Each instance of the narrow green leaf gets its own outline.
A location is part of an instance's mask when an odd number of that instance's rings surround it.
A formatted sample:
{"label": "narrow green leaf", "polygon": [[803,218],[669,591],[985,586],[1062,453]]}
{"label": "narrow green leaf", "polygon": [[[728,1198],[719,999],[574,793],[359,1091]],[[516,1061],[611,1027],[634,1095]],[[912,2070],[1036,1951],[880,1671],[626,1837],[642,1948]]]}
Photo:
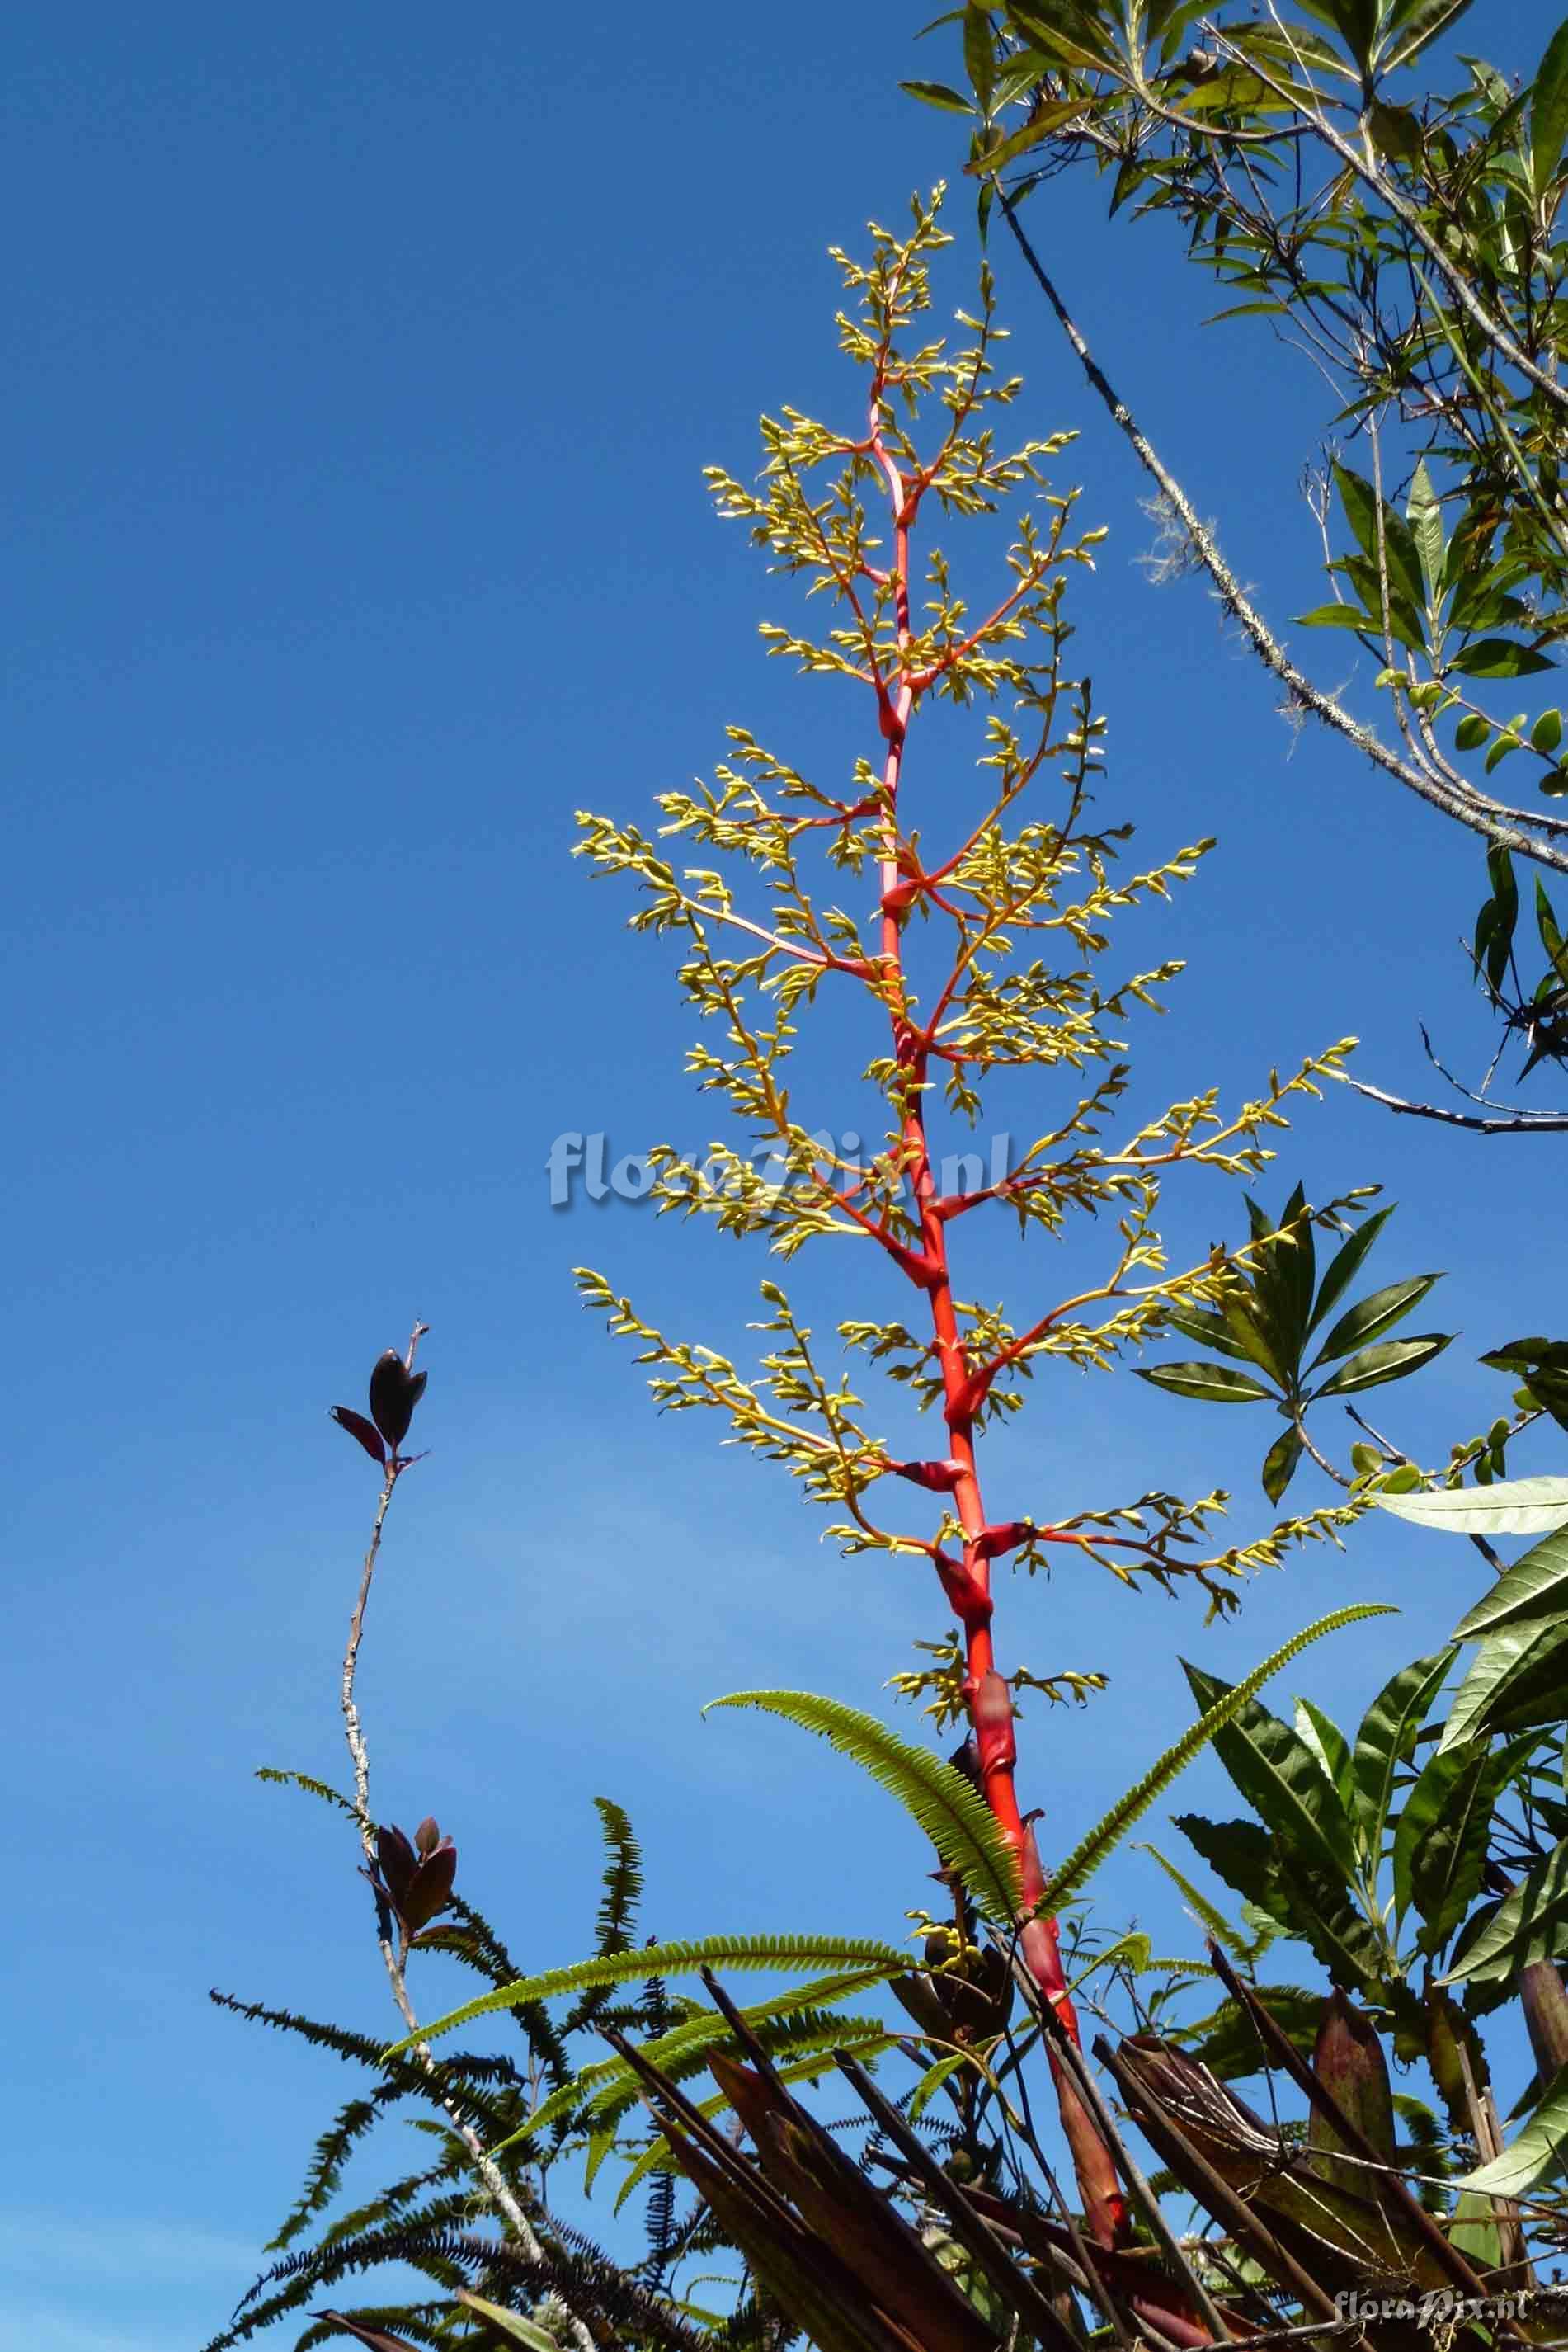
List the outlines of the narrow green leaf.
{"label": "narrow green leaf", "polygon": [[1568,1523],[1568,1476],[1544,1476],[1496,1482],[1486,1487],[1443,1489],[1433,1492],[1376,1496],[1378,1507],[1414,1524],[1461,1535],[1478,1534],[1491,1539],[1500,1536],[1547,1534]]}
{"label": "narrow green leaf", "polygon": [[1155,1386],[1203,1402],[1249,1402],[1272,1400],[1273,1392],[1249,1376],[1222,1365],[1211,1365],[1197,1361],[1180,1361],[1159,1367],[1134,1367],[1138,1376]]}
{"label": "narrow green leaf", "polygon": [[905,80],[898,85],[902,91],[938,109],[970,116],[974,111],[971,100],[946,84],[925,80]]}
{"label": "narrow green leaf", "polygon": [[1271,1504],[1278,1505],[1290,1484],[1304,1450],[1304,1440],[1294,1426],[1286,1429],[1271,1444],[1261,1466],[1260,1482]]}
{"label": "narrow green leaf", "polygon": [[1230,1358],[1250,1360],[1246,1348],[1234,1336],[1223,1318],[1216,1311],[1190,1305],[1168,1309],[1165,1319],[1171,1328]]}
{"label": "narrow green leaf", "polygon": [[[1213,1734],[1214,1748],[1234,1782],[1275,1835],[1289,1839],[1302,1853],[1337,1881],[1350,1882],[1354,1875],[1354,1845],[1350,1819],[1333,1784],[1323,1775],[1312,1752],[1291,1729],[1249,1696]],[[1182,1665],[1206,1718],[1231,1696],[1230,1686],[1184,1660]],[[1338,1612],[1313,1632],[1353,1621],[1350,1612]],[[1354,1615],[1386,1613],[1382,1605],[1360,1604]]]}
{"label": "narrow green leaf", "polygon": [[1425,1297],[1440,1276],[1430,1274],[1387,1285],[1361,1300],[1335,1323],[1316,1357],[1313,1367],[1346,1355],[1388,1330]]}
{"label": "narrow green leaf", "polygon": [[995,43],[988,9],[975,0],[968,0],[963,20],[963,51],[966,68],[982,114],[990,115],[995,81]]}
{"label": "narrow green leaf", "polygon": [[[1417,550],[1410,527],[1385,500],[1381,502],[1385,561],[1391,595],[1401,594],[1416,612],[1426,604],[1426,588]],[[1335,464],[1332,471],[1344,513],[1368,562],[1375,566],[1378,556],[1377,525],[1379,504],[1373,484],[1342,465]]]}
{"label": "narrow green leaf", "polygon": [[1343,1734],[1325,1713],[1306,1697],[1298,1696],[1295,1705],[1295,1726],[1299,1738],[1316,1754],[1321,1766],[1348,1808],[1354,1803],[1354,1778],[1351,1748]]}
{"label": "narrow green leaf", "polygon": [[1559,167],[1568,132],[1568,24],[1567,20],[1555,31],[1537,68],[1531,92],[1530,129],[1531,182],[1538,199],[1545,193]]}
{"label": "narrow green leaf", "polygon": [[1467,1981],[1481,1985],[1512,1981],[1521,1968],[1532,1958],[1559,1957],[1565,1937],[1564,1922],[1568,1917],[1568,1843],[1566,1839],[1540,1863],[1534,1865],[1506,1896],[1485,1928],[1439,1982]]}
{"label": "narrow green leaf", "polygon": [[1352,1394],[1410,1375],[1433,1360],[1448,1347],[1453,1335],[1428,1334],[1404,1339],[1377,1342],[1350,1359],[1314,1392],[1319,1397]]}
{"label": "narrow green leaf", "polygon": [[559,2352],[559,2343],[543,2327],[506,2307],[494,2303],[465,2286],[459,2284],[455,2290],[457,2300],[466,2308],[474,2312],[502,2336],[527,2347],[528,2352]]}
{"label": "narrow green leaf", "polygon": [[[1036,1909],[1044,1914],[1061,1907],[1083,1884],[1146,1810],[1211,1739],[1229,1769],[1222,1741],[1246,1734],[1227,1729],[1248,1719],[1249,1711],[1263,1717],[1252,1695],[1301,1652],[1325,1636],[1365,1618],[1393,1612],[1385,1604],[1360,1603],[1332,1612],[1292,1637],[1234,1686],[1212,1681],[1183,1660],[1188,1680],[1205,1708],[1199,1719],[1166,1752],[1085,1837],[1058,1869]],[[1199,1680],[1210,1683],[1212,1696],[1204,1703]]]}
{"label": "narrow green leaf", "polygon": [[1354,1277],[1383,1227],[1394,1213],[1396,1204],[1391,1204],[1368,1217],[1340,1246],[1324,1273],[1310,1320],[1309,1332],[1318,1327],[1333,1310]]}
{"label": "narrow green leaf", "polygon": [[1554,667],[1546,656],[1527,646],[1500,637],[1487,637],[1474,641],[1448,658],[1446,667],[1461,674],[1489,679],[1508,679],[1538,673]]}
{"label": "narrow green leaf", "polygon": [[1541,1623],[1526,1619],[1502,1628],[1483,1639],[1469,1670],[1455,1697],[1439,1744],[1439,1753],[1499,1728],[1505,1717],[1510,1728],[1520,1727],[1515,1711],[1522,1699],[1544,1680],[1545,1693],[1553,1703],[1568,1681],[1568,1619],[1549,1619]]}
{"label": "narrow green leaf", "polygon": [[1367,1852],[1375,1860],[1378,1858],[1399,1772],[1406,1763],[1433,1700],[1449,1671],[1456,1654],[1452,1644],[1401,1667],[1374,1700],[1360,1727],[1353,1751],[1353,1770],[1356,1790],[1356,1814]]}
{"label": "narrow green leaf", "polygon": [[1232,1891],[1270,1916],[1277,1916],[1273,1874],[1275,1843],[1269,1832],[1255,1821],[1212,1822],[1202,1816],[1173,1816],[1173,1824],[1194,1846],[1203,1860]]}
{"label": "narrow green leaf", "polygon": [[1568,2067],[1556,2073],[1523,2129],[1500,2156],[1462,2178],[1461,2186],[1469,2191],[1504,2197],[1531,2197],[1568,2170]]}
{"label": "narrow green leaf", "polygon": [[1523,1619],[1539,1619],[1568,1611],[1568,1534],[1561,1531],[1547,1536],[1514,1562],[1490,1591],[1466,1615],[1455,1631],[1455,1640],[1469,1640]]}
{"label": "narrow green leaf", "polygon": [[1491,1819],[1500,1788],[1499,1764],[1483,1738],[1429,1757],[1406,1801],[1396,1828],[1392,1856],[1396,1914],[1401,1916],[1414,1907],[1423,1922],[1418,1948],[1433,1957],[1446,1948],[1480,1887]]}
{"label": "narrow green leaf", "polygon": [[1424,457],[1418,461],[1413,476],[1406,516],[1416,552],[1428,608],[1435,611],[1440,602],[1447,545],[1440,505]]}

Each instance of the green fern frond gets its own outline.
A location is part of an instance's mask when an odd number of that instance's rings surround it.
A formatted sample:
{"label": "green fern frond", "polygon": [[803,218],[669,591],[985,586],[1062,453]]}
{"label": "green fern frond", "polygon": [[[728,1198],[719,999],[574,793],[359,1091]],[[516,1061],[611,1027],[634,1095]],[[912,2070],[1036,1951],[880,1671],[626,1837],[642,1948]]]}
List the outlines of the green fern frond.
{"label": "green fern frond", "polygon": [[517,1981],[447,2013],[381,2053],[383,2063],[394,2061],[422,2041],[428,2042],[478,2016],[524,2002],[657,1975],[693,1974],[706,1965],[740,1969],[792,1971],[822,1967],[836,1970],[855,1968],[890,1977],[908,1972],[908,1955],[875,1939],[828,1936],[721,1934],[695,1940],[650,1945],[629,1952],[602,1955]]}
{"label": "green fern frond", "polygon": [[751,1690],[715,1700],[703,1709],[751,1706],[779,1715],[828,1739],[832,1746],[852,1757],[877,1782],[897,1797],[936,1849],[944,1864],[956,1874],[983,1916],[999,1924],[1016,1920],[1022,1899],[1018,1863],[985,1802],[960,1771],[928,1752],[904,1740],[873,1717],[815,1694]]}
{"label": "green fern frond", "polygon": [[624,1810],[610,1799],[597,1796],[593,1801],[601,1817],[606,1850],[603,1892],[596,1924],[596,1948],[601,1955],[629,1948],[643,1885],[642,1853]]}
{"label": "green fern frond", "polygon": [[1398,1613],[1388,1604],[1361,1603],[1333,1611],[1289,1640],[1230,1690],[1173,1745],[1080,1843],[1058,1870],[1035,1909],[1041,1914],[1054,1911],[1077,1893],[1139,1818],[1218,1731],[1227,1725],[1263,1684],[1312,1643],[1352,1623],[1385,1613]]}
{"label": "green fern frond", "polygon": [[304,1773],[273,1768],[258,1768],[254,1775],[258,1780],[276,1785],[296,1787],[338,1808],[358,1822],[360,1817],[354,1803],[329,1784]]}
{"label": "green fern frond", "polygon": [[345,2166],[358,2140],[372,2126],[389,2098],[402,2095],[401,2088],[383,2086],[370,2098],[352,2098],[342,2106],[325,2133],[318,2138],[300,2194],[265,2251],[270,2252],[284,2252],[334,2198]]}

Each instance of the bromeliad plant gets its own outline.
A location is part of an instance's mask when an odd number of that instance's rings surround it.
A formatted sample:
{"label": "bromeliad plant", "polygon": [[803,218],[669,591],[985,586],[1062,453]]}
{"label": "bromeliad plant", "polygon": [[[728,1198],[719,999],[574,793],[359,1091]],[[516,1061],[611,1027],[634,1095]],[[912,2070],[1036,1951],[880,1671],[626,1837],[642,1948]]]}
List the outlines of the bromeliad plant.
{"label": "bromeliad plant", "polygon": [[[1020,1410],[1028,1383],[1047,1365],[1105,1370],[1186,1315],[1219,1308],[1270,1236],[1173,1274],[1155,1223],[1163,1176],[1181,1165],[1235,1178],[1261,1170],[1290,1097],[1312,1094],[1343,1062],[1343,1040],[1229,1113],[1212,1088],[1111,1134],[1130,1080],[1124,1025],[1180,971],[1176,960],[1103,974],[1117,915],[1167,898],[1212,845],[1200,840],[1139,871],[1123,866],[1131,828],[1095,817],[1105,733],[1086,678],[1066,667],[1065,580],[1104,534],[1077,525],[1076,493],[1052,490],[1045,469],[1071,436],[1006,447],[996,436],[1020,383],[1000,375],[989,271],[957,348],[925,334],[932,259],[945,244],[936,200],[915,204],[906,237],[876,229],[868,263],[836,255],[853,309],[840,315],[841,346],[867,379],[860,420],[835,429],[790,409],[763,422],[764,466],[757,488],[712,468],[715,504],[831,612],[814,636],[767,624],[768,651],[858,696],[866,746],[841,784],[819,783],[738,727],[712,783],[660,795],[661,830],[585,814],[580,854],[643,894],[632,926],[679,943],[681,987],[716,1038],[694,1045],[688,1066],[736,1122],[701,1164],[663,1146],[650,1153],[657,1207],[765,1244],[782,1261],[822,1242],[851,1244],[912,1297],[906,1318],[842,1317],[840,1339],[938,1424],[939,1444],[899,1447],[873,1431],[847,1374],[829,1369],[779,1282],[762,1284],[768,1350],[756,1375],[708,1347],[664,1335],[595,1271],[580,1272],[583,1297],[636,1346],[662,1408],[715,1410],[743,1445],[786,1466],[811,1500],[832,1508],[842,1549],[927,1561],[961,1630],[924,1678],[938,1719],[967,1719],[966,1765],[997,1829],[1024,1969],[1071,2040],[1077,2032],[1034,1832],[1016,1787],[1015,1691],[1054,1678],[998,1668],[992,1580],[1003,1562],[1034,1570],[1066,1558],[1132,1583],[1199,1584],[1216,1611],[1234,1603],[1234,1579],[1353,1517],[1356,1505],[1315,1510],[1218,1551],[1205,1543],[1224,1496],[1043,1497],[1002,1514],[981,1489],[983,1434]],[[999,1211],[1053,1238],[1087,1218],[1116,1234],[1110,1255],[1065,1297],[1013,1313],[973,1297],[964,1271],[971,1220]],[[831,1001],[863,1025],[861,1072],[886,1131],[870,1153],[836,1146],[805,1118],[790,1065],[801,1024]],[[1021,1071],[1050,1098],[1040,1134],[988,1181],[945,1151],[944,1124],[977,1125],[994,1080]],[[1022,496],[1002,591],[977,604],[926,533],[935,512],[967,524]],[[1092,2233],[1104,2243],[1124,2234],[1125,2207],[1100,2132],[1059,2069],[1061,2108]],[[951,742],[933,723],[940,706],[984,714],[971,804],[955,807]],[[870,918],[816,894],[812,866],[873,903]],[[932,1498],[925,1525],[909,1525],[893,1495]]]}

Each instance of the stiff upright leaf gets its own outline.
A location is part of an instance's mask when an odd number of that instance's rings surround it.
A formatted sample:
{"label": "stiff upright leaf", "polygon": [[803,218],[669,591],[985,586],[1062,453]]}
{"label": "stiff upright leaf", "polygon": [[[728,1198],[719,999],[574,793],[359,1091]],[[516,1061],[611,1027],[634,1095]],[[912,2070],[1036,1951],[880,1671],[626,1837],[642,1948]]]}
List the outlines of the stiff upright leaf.
{"label": "stiff upright leaf", "polygon": [[1314,1329],[1328,1317],[1350,1286],[1384,1225],[1394,1213],[1396,1204],[1391,1204],[1368,1217],[1341,1245],[1324,1273],[1310,1320],[1309,1330]]}
{"label": "stiff upright leaf", "polygon": [[[1042,1913],[1054,1912],[1074,1895],[1145,1810],[1211,1739],[1220,1750],[1228,1726],[1244,1724],[1251,1712],[1271,1724],[1277,1720],[1257,1706],[1252,1694],[1305,1648],[1325,1635],[1367,1617],[1391,1612],[1382,1604],[1361,1603],[1332,1612],[1291,1639],[1235,1685],[1217,1684],[1198,1722],[1164,1753],[1060,1866],[1036,1908]],[[1198,1690],[1197,1670],[1182,1662],[1195,1693]]]}
{"label": "stiff upright leaf", "polygon": [[1568,2169],[1568,2069],[1554,2079],[1521,2132],[1500,2156],[1462,2178],[1461,2186],[1468,2190],[1504,2198],[1532,2196]]}
{"label": "stiff upright leaf", "polygon": [[1382,1689],[1363,1720],[1352,1752],[1357,1818],[1369,1854],[1378,1859],[1398,1775],[1413,1752],[1416,1738],[1457,1654],[1451,1645],[1402,1667]]}
{"label": "stiff upright leaf", "polygon": [[1556,30],[1536,70],[1531,101],[1530,126],[1531,179],[1537,198],[1544,194],[1561,164],[1565,140],[1568,136],[1568,24],[1567,20]]}
{"label": "stiff upright leaf", "polygon": [[[1354,1847],[1350,1821],[1336,1789],[1321,1769],[1314,1753],[1291,1728],[1256,1701],[1249,1701],[1234,1720],[1215,1735],[1214,1748],[1238,1788],[1254,1807],[1268,1828],[1287,1839],[1337,1883],[1348,1883],[1354,1874]],[[1184,1660],[1183,1666],[1198,1704],[1207,1712],[1218,1705],[1230,1686]]]}
{"label": "stiff upright leaf", "polygon": [[1479,1985],[1511,1983],[1528,1960],[1559,1958],[1568,1940],[1568,1839],[1531,1868],[1503,1900],[1486,1927],[1440,1982],[1464,1981]]}
{"label": "stiff upright leaf", "polygon": [[1439,1744],[1439,1753],[1501,1727],[1522,1728],[1519,1717],[1521,1704],[1538,1695],[1546,1701],[1550,1721],[1568,1689],[1568,1619],[1549,1619],[1540,1623],[1525,1619],[1501,1628],[1485,1638],[1453,1702]]}
{"label": "stiff upright leaf", "polygon": [[1439,1751],[1429,1759],[1406,1801],[1394,1840],[1393,1872],[1396,1915],[1415,1909],[1423,1922],[1417,1944],[1424,1954],[1436,1955],[1447,1947],[1480,1887],[1491,1820],[1507,1759],[1493,1756],[1485,1738]]}

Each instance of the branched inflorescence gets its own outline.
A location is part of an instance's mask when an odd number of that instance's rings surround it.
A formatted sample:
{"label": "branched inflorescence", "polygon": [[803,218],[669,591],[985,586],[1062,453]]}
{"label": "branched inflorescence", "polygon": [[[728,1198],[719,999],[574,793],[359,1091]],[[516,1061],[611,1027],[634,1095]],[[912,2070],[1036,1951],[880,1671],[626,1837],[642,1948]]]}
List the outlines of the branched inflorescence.
{"label": "branched inflorescence", "polygon": [[[715,503],[833,614],[816,638],[766,625],[768,650],[859,689],[874,746],[836,793],[811,781],[738,728],[711,783],[662,794],[659,834],[584,814],[580,855],[641,887],[633,927],[679,938],[682,987],[711,1030],[688,1057],[700,1088],[727,1100],[735,1131],[700,1163],[666,1147],[651,1153],[655,1205],[763,1241],[783,1261],[826,1234],[862,1241],[916,1295],[907,1320],[843,1319],[839,1339],[944,1426],[941,1444],[909,1458],[870,1430],[848,1375],[825,1369],[779,1283],[764,1283],[766,1355],[750,1376],[716,1351],[660,1333],[596,1273],[580,1272],[584,1297],[637,1345],[663,1408],[716,1407],[738,1442],[781,1464],[839,1517],[833,1529],[846,1551],[925,1555],[963,1632],[929,1673],[904,1678],[942,1722],[967,1711],[979,1783],[1021,1873],[1024,1965],[1074,2032],[1052,1921],[1031,1916],[1045,1882],[1014,1788],[1014,1688],[1085,1695],[1098,1676],[997,1672],[992,1638],[992,1567],[1078,1557],[1128,1580],[1197,1579],[1217,1610],[1235,1603],[1234,1579],[1303,1538],[1329,1536],[1354,1510],[1315,1511],[1227,1550],[1206,1552],[1207,1525],[1227,1499],[1147,1494],[1124,1506],[997,1519],[983,1502],[977,1450],[987,1426],[1016,1412],[1043,1360],[1103,1370],[1161,1332],[1171,1311],[1222,1300],[1251,1248],[1172,1272],[1155,1222],[1163,1174],[1179,1162],[1246,1176],[1264,1166],[1289,1097],[1315,1094],[1349,1049],[1343,1040],[1229,1113],[1211,1089],[1115,1138],[1113,1126],[1130,1076],[1122,1024],[1181,970],[1175,961],[1102,979],[1114,917],[1189,879],[1210,844],[1200,840],[1142,872],[1124,868],[1129,828],[1092,821],[1105,734],[1086,679],[1066,670],[1065,580],[1104,534],[1076,526],[1076,493],[1051,490],[1045,468],[1072,436],[998,446],[994,426],[1021,387],[999,373],[989,270],[958,349],[913,337],[931,302],[929,264],[944,245],[939,190],[902,240],[876,227],[869,263],[835,253],[853,309],[839,315],[841,346],[870,379],[862,427],[845,435],[789,410],[762,424],[765,461],[755,489],[710,468]],[[1017,1318],[956,1289],[965,1219],[989,1208],[1054,1235],[1082,1213],[1107,1219],[1116,1237],[1100,1280]],[[835,990],[872,1013],[881,1035],[861,1075],[886,1108],[881,1148],[856,1150],[805,1125],[791,1093],[790,1058],[804,1014]],[[1049,1128],[986,1181],[948,1183],[933,1122],[976,1126],[991,1076],[1024,1069],[1066,1080],[1067,1099]],[[924,812],[911,806],[911,743],[917,720],[944,701],[982,716],[978,805],[955,824],[950,782]],[[1028,493],[995,600],[973,609],[922,533],[933,506],[961,520],[987,516]],[[1061,2103],[1089,2210],[1104,2234],[1120,2228],[1120,2197],[1092,2128],[1065,2083]],[[810,856],[873,906],[866,916],[819,900],[803,870]],[[934,1515],[920,1532],[887,1524],[884,1496],[925,1492]],[[915,436],[922,410],[943,412],[926,455]],[[677,864],[673,844],[714,862]]]}

